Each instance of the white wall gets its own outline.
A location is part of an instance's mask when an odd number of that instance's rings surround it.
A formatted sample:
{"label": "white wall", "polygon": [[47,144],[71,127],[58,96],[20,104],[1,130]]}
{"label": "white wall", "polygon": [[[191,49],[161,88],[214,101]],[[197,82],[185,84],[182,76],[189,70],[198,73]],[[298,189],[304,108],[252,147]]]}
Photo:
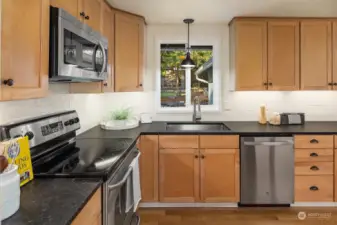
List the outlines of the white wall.
{"label": "white wall", "polygon": [[[132,106],[136,114],[143,112],[155,113],[155,106],[154,102],[155,98],[156,81],[155,52],[155,42],[156,38],[164,36],[182,40],[186,40],[186,26],[182,25],[149,25],[147,34],[146,47],[147,55],[144,82],[144,92],[138,93],[83,94],[68,94],[67,85],[61,84],[54,84],[50,85],[49,96],[45,98],[19,101],[4,102],[0,102],[0,124],[19,119],[65,110],[69,110],[74,109],[78,111],[82,125],[81,132],[96,125],[112,110],[118,107],[125,106]],[[228,28],[224,25],[217,25],[203,26],[193,25],[191,32],[191,40],[199,40],[210,36],[222,39],[220,55],[222,64],[221,73],[223,86],[222,101],[223,109],[221,113],[202,113],[203,120],[242,120],[246,121],[253,120],[257,120],[260,104],[266,104],[270,111],[274,111],[285,112],[283,111],[305,112],[308,120],[316,120],[320,121],[337,120],[337,91],[311,91],[289,92],[229,92],[228,81],[229,50],[228,48]],[[154,120],[191,120],[191,113],[186,114],[158,114],[154,116]]]}

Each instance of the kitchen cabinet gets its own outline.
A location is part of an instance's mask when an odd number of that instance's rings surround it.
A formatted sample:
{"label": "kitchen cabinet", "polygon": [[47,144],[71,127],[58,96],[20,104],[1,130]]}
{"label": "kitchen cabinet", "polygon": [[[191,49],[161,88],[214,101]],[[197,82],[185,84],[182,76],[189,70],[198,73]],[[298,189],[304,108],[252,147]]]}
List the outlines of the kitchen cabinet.
{"label": "kitchen cabinet", "polygon": [[48,86],[49,42],[49,0],[4,0],[0,2],[2,10],[1,21],[1,81],[0,100],[11,100],[35,98],[47,96]]}
{"label": "kitchen cabinet", "polygon": [[231,25],[232,38],[231,39],[231,70],[235,77],[235,82],[236,90],[240,91],[249,90],[267,90],[267,21],[251,20],[248,21],[234,21]]}
{"label": "kitchen cabinet", "polygon": [[329,90],[333,88],[332,77],[332,24],[330,21],[320,20],[305,20],[301,22],[301,90]]}
{"label": "kitchen cabinet", "polygon": [[99,188],[84,207],[71,224],[72,225],[81,225],[85,224],[96,225],[101,225],[102,223],[102,190],[103,189]]}
{"label": "kitchen cabinet", "polygon": [[142,202],[154,202],[158,201],[158,160],[159,156],[158,147],[159,143],[158,142],[158,135],[144,135],[140,137],[139,145],[139,149],[141,153],[140,160],[139,159],[140,175],[141,190],[142,198]]}
{"label": "kitchen cabinet", "polygon": [[299,90],[299,81],[300,83],[299,73],[299,21],[277,20],[268,22],[268,71],[267,75],[268,77],[268,90]]}
{"label": "kitchen cabinet", "polygon": [[160,202],[220,202],[239,202],[240,173],[239,140],[239,135],[159,135],[159,198]]}
{"label": "kitchen cabinet", "polygon": [[295,150],[295,202],[330,202],[334,201],[334,190],[336,187],[334,183],[334,175],[336,175],[336,167],[335,162],[336,154],[333,158],[334,139],[334,135],[295,135],[295,144],[294,142]]}
{"label": "kitchen cabinet", "polygon": [[159,172],[160,170],[159,179],[159,184],[160,202],[197,202],[199,199],[199,184],[200,180],[199,171],[199,149],[159,149]]}
{"label": "kitchen cabinet", "polygon": [[101,8],[102,0],[50,0],[50,4],[55,7],[61,8],[80,20],[89,26],[93,29],[98,32],[100,31],[101,21]]}
{"label": "kitchen cabinet", "polygon": [[121,11],[116,11],[115,18],[115,91],[119,92],[142,91],[143,89],[143,80],[144,40],[144,26],[145,26],[143,18],[138,17]]}
{"label": "kitchen cabinet", "polygon": [[201,165],[200,169],[201,173],[201,185],[200,190],[201,196],[201,200],[205,202],[239,202],[240,182],[239,183],[240,174],[239,151],[238,149],[201,149],[200,161]]}
{"label": "kitchen cabinet", "polygon": [[337,135],[335,135],[334,138],[334,201],[337,202]]}
{"label": "kitchen cabinet", "polygon": [[333,50],[332,48],[333,54],[332,58],[333,60],[333,70],[332,68],[333,74],[331,75],[333,75],[332,79],[333,87],[334,90],[337,90],[337,21],[334,21],[333,24]]}

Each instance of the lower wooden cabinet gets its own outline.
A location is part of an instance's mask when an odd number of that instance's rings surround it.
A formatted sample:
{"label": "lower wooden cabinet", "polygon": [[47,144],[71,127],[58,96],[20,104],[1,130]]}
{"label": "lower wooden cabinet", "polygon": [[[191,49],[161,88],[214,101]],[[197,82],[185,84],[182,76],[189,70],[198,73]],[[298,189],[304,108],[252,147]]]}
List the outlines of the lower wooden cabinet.
{"label": "lower wooden cabinet", "polygon": [[159,176],[160,182],[159,189],[161,202],[173,202],[177,203],[182,202],[239,202],[239,149],[234,149],[159,149]]}
{"label": "lower wooden cabinet", "polygon": [[71,224],[72,225],[83,225],[87,224],[94,225],[102,225],[102,190],[103,189],[99,188],[84,207]]}
{"label": "lower wooden cabinet", "polygon": [[140,137],[139,143],[138,147],[141,153],[139,162],[140,172],[140,178],[142,198],[142,202],[154,202],[158,201],[158,143],[158,135],[145,135]]}
{"label": "lower wooden cabinet", "polygon": [[239,149],[204,149],[200,150],[201,156],[200,163],[201,181],[200,179],[201,189],[200,187],[201,200],[205,202],[239,202],[240,185],[239,181],[240,175]]}
{"label": "lower wooden cabinet", "polygon": [[295,176],[295,202],[333,202],[334,200],[334,190],[333,186],[334,179],[332,175],[323,175],[321,176]]}
{"label": "lower wooden cabinet", "polygon": [[159,184],[160,202],[197,202],[199,199],[199,150],[195,149],[160,149],[159,156],[159,172],[160,170],[159,179],[160,179]]}

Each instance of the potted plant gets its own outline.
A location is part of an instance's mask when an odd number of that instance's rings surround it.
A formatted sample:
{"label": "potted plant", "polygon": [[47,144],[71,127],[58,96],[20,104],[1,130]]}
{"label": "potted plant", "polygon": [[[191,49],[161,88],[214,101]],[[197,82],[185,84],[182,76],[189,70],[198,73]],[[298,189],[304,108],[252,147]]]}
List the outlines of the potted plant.
{"label": "potted plant", "polygon": [[124,109],[120,109],[116,110],[111,113],[111,120],[112,120],[114,125],[117,126],[125,126],[128,120],[130,119],[131,115],[131,110],[128,108]]}

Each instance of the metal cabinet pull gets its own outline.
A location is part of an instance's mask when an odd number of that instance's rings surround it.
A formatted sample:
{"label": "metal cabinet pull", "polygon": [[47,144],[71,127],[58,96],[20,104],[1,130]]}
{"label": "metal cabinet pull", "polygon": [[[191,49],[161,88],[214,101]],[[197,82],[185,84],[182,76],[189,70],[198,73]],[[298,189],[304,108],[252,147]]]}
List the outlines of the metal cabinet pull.
{"label": "metal cabinet pull", "polygon": [[312,166],[311,165],[310,170],[317,171],[320,169],[316,166]]}
{"label": "metal cabinet pull", "polygon": [[318,154],[314,152],[315,153],[311,153],[310,156],[313,157],[317,157],[318,155]]}
{"label": "metal cabinet pull", "polygon": [[12,79],[6,79],[8,80],[4,80],[3,83],[5,85],[9,86],[13,86],[14,84],[14,80]]}
{"label": "metal cabinet pull", "polygon": [[320,142],[316,139],[312,139],[311,141],[310,139],[310,143],[315,144],[319,143]]}
{"label": "metal cabinet pull", "polygon": [[109,190],[111,190],[119,187],[123,185],[124,184],[131,173],[132,171],[132,167],[129,167],[129,168],[121,181],[113,185],[108,185]]}
{"label": "metal cabinet pull", "polygon": [[309,189],[312,191],[318,191],[320,189],[316,186],[311,186]]}

